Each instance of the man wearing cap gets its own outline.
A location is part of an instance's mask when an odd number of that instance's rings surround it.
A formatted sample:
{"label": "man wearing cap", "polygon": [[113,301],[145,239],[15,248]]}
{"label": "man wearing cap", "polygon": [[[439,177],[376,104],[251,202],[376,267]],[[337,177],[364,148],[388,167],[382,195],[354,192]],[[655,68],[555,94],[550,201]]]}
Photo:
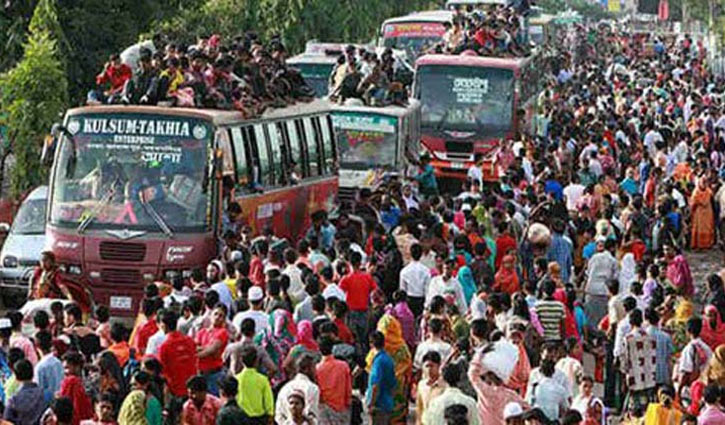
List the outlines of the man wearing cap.
{"label": "man wearing cap", "polygon": [[506,425],[524,425],[524,420],[523,418],[524,410],[520,403],[516,402],[510,402],[505,405],[503,412],[503,418]]}
{"label": "man wearing cap", "polygon": [[234,327],[239,331],[244,320],[248,318],[254,320],[256,334],[261,334],[265,330],[269,328],[269,315],[263,310],[264,292],[260,286],[252,286],[247,293],[247,298],[250,304],[250,309],[246,311],[238,313],[233,320]]}

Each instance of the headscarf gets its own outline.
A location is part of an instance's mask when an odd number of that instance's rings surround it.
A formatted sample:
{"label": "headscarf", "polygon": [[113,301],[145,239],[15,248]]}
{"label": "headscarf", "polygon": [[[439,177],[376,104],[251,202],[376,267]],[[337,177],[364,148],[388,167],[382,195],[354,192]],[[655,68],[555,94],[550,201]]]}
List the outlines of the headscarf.
{"label": "headscarf", "polygon": [[134,390],[128,394],[128,395],[124,400],[119,414],[118,421],[119,425],[148,425],[145,414],[145,404],[146,396],[144,391],[140,390]]}
{"label": "headscarf", "polygon": [[626,295],[630,293],[630,288],[631,284],[636,278],[636,263],[635,258],[633,253],[627,253],[622,257],[621,264],[621,268],[619,276],[619,283],[620,293],[624,294]]}
{"label": "headscarf", "polygon": [[[721,344],[725,344],[725,325],[721,319],[717,308],[712,305],[708,305],[705,309],[705,313],[703,319],[703,324],[700,337],[714,352]],[[716,318],[716,323],[715,328],[711,327],[709,318],[706,316],[714,311]]]}
{"label": "headscarf", "polygon": [[494,288],[512,295],[520,290],[520,286],[518,276],[514,267],[515,257],[511,255],[505,255],[502,260],[500,270],[496,273],[494,283]]}
{"label": "headscarf", "polygon": [[703,373],[708,383],[716,383],[721,386],[725,385],[725,345],[720,345],[714,352],[703,372]]}
{"label": "headscarf", "polygon": [[[467,305],[470,305],[471,299],[475,295],[476,289],[475,279],[471,270],[466,264],[458,269],[457,278],[463,290],[465,300]],[[458,312],[461,314],[465,314],[465,312]]]}
{"label": "headscarf", "polygon": [[407,304],[401,301],[395,304],[395,306],[390,306],[386,308],[385,313],[393,316],[400,322],[404,338],[409,347],[414,347],[416,343],[415,317]]}
{"label": "headscarf", "polygon": [[694,304],[687,300],[683,298],[681,298],[678,303],[677,307],[675,309],[674,321],[683,323],[687,321],[693,315],[694,311]]}
{"label": "headscarf", "polygon": [[385,314],[380,319],[377,326],[377,330],[383,334],[385,338],[385,350],[391,355],[392,355],[405,345],[405,341],[402,335],[402,327],[399,321],[391,315]]}
{"label": "headscarf", "polygon": [[[606,424],[605,417],[605,408],[601,400],[595,397],[592,397],[587,407],[585,414],[584,421],[584,425],[602,425]],[[595,416],[596,414],[596,407],[599,406],[601,410],[601,417],[598,422]]]}
{"label": "headscarf", "polygon": [[[289,311],[280,308],[273,311],[269,316],[269,327],[264,329],[262,333],[257,335],[254,339],[255,344],[262,347],[266,351],[273,363],[277,364],[281,364],[295,344],[297,332],[293,319]],[[283,382],[286,378],[283,368],[280,368],[279,373],[272,377],[272,383]]]}
{"label": "headscarf", "polygon": [[297,336],[296,343],[299,344],[312,351],[319,351],[319,347],[313,336],[313,328],[312,323],[308,320],[302,320],[297,326]]}

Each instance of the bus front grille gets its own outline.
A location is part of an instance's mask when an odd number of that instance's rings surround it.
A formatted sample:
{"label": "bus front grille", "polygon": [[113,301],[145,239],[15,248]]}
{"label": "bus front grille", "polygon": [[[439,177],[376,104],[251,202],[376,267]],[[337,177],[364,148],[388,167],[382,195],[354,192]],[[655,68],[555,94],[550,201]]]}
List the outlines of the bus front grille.
{"label": "bus front grille", "polygon": [[137,284],[141,282],[141,275],[139,270],[127,269],[101,269],[101,279],[103,283],[109,284]]}
{"label": "bus front grille", "polygon": [[468,154],[472,153],[474,149],[474,145],[472,142],[450,141],[445,141],[445,147],[446,151],[449,155],[458,153],[461,154]]}
{"label": "bus front grille", "polygon": [[131,262],[140,262],[145,259],[146,249],[146,245],[142,243],[130,243],[120,242],[102,241],[100,245],[99,253],[102,260],[110,261]]}

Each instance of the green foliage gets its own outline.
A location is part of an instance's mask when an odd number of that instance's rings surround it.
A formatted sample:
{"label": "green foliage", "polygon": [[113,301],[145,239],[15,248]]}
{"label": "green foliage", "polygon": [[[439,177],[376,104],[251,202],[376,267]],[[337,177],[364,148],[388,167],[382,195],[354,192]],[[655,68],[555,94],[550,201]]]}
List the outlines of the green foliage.
{"label": "green foliage", "polygon": [[58,48],[47,29],[56,28],[58,22],[53,13],[44,13],[54,9],[53,1],[48,1],[50,8],[32,17],[35,24],[27,42],[24,47],[24,55],[14,68],[0,76],[0,112],[7,115],[8,131],[16,163],[12,170],[11,181],[11,196],[17,196],[24,191],[44,182],[46,177],[46,170],[37,163],[45,134],[67,106],[67,80],[62,62],[58,58]]}
{"label": "green foliage", "polygon": [[6,3],[4,7],[0,6],[0,72],[8,69],[14,65],[22,56],[23,52],[23,45],[26,39],[26,31],[35,7],[36,0],[26,0],[24,1],[14,1]]}
{"label": "green foliage", "polygon": [[428,8],[436,8],[440,5],[428,0],[370,0],[366,1],[352,0],[205,0],[199,8],[182,8],[181,12],[171,18],[158,22],[153,28],[166,34],[172,39],[182,43],[193,43],[197,37],[218,34],[228,39],[249,30],[257,32],[264,40],[276,34],[282,35],[287,46],[292,51],[301,51],[306,41],[314,39],[329,42],[368,42],[374,38],[381,23],[386,18]]}

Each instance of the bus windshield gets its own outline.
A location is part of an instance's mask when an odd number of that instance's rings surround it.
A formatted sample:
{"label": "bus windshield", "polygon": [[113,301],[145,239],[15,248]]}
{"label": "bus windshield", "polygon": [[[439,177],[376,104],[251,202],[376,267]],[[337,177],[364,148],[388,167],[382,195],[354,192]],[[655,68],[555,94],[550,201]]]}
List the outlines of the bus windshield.
{"label": "bus windshield", "polygon": [[306,83],[314,90],[316,97],[322,98],[328,94],[328,83],[330,75],[334,67],[334,64],[322,63],[292,63],[289,65],[299,70]]}
{"label": "bus windshield", "polygon": [[50,222],[58,226],[99,229],[126,229],[144,231],[202,232],[208,228],[209,196],[208,170],[209,142],[212,132],[207,122],[198,119],[142,114],[88,114],[71,116],[67,124],[68,131],[75,137],[64,137],[60,144],[55,166],[54,186],[52,190]]}
{"label": "bus windshield", "polygon": [[513,105],[513,71],[507,69],[446,65],[428,65],[418,68],[416,88],[417,94],[422,104],[422,127],[440,130],[467,132],[475,132],[486,137],[503,137],[512,127]]}
{"label": "bus windshield", "polygon": [[409,59],[413,60],[419,56],[423,50],[431,47],[440,42],[446,30],[441,23],[429,23],[403,23],[387,24],[384,26],[383,39],[383,47],[396,49],[405,51]]}
{"label": "bus windshield", "polygon": [[333,123],[338,143],[341,169],[365,170],[379,168],[394,167],[396,163],[397,141],[397,118],[384,115],[352,112],[336,112],[333,116]]}

